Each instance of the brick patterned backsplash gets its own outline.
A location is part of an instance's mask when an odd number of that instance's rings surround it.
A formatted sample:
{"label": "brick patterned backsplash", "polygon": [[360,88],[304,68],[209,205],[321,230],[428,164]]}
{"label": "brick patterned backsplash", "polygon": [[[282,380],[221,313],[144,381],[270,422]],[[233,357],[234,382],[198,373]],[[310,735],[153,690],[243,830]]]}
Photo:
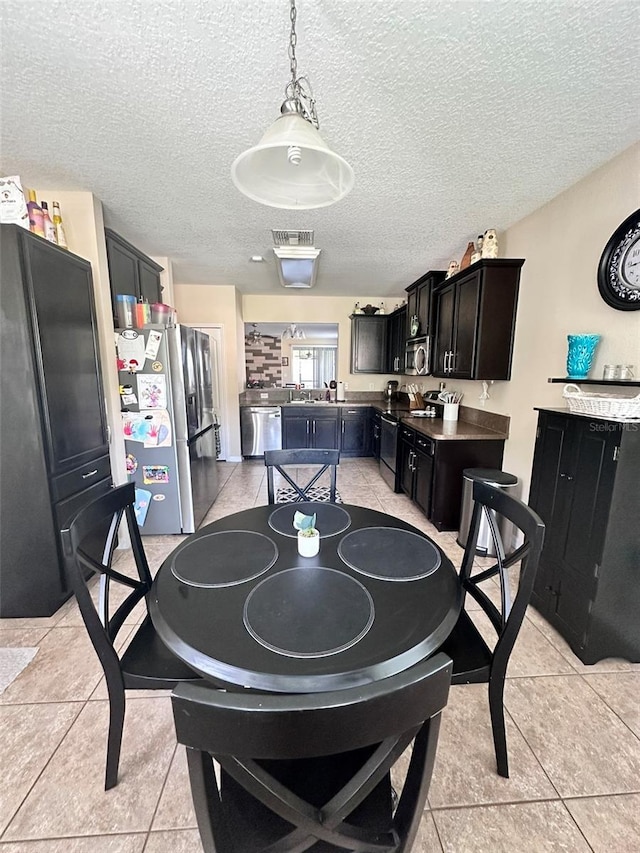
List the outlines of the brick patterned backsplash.
{"label": "brick patterned backsplash", "polygon": [[245,338],[245,352],[247,377],[247,383],[254,381],[259,381],[263,383],[263,387],[282,386],[281,343],[279,338],[264,336],[259,342],[255,343],[250,342],[249,338]]}

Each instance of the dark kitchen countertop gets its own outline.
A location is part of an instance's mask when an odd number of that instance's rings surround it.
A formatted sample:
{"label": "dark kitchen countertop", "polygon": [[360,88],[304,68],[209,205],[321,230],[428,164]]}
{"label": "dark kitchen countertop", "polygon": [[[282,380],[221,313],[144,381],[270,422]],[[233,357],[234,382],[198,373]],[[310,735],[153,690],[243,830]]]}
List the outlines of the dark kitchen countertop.
{"label": "dark kitchen countertop", "polygon": [[295,407],[300,408],[328,407],[357,408],[370,407],[383,414],[387,414],[421,434],[436,440],[507,440],[508,432],[501,430],[496,430],[462,419],[454,422],[444,421],[440,418],[431,418],[412,416],[408,407],[396,406],[390,407],[383,401],[347,401],[338,403],[325,401],[316,401],[308,403],[301,400],[295,400],[290,403],[262,400],[251,402],[241,402],[239,407],[270,407],[279,406],[285,408]]}

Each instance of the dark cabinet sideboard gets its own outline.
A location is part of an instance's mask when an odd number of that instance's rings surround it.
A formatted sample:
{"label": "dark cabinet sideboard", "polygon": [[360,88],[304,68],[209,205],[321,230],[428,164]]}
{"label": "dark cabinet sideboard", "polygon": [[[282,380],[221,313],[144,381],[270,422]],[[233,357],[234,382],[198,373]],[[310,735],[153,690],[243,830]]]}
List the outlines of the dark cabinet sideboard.
{"label": "dark cabinet sideboard", "polygon": [[91,268],[88,262],[19,227],[1,225],[1,355],[2,359],[0,428],[2,437],[1,522],[2,559],[0,563],[0,617],[31,617],[52,615],[70,594],[65,578],[63,554],[58,532],[85,503],[111,487],[105,409],[100,370]]}
{"label": "dark cabinet sideboard", "polygon": [[388,317],[384,315],[351,315],[351,373],[373,373],[382,374],[387,372],[388,361],[387,356],[387,323]]}
{"label": "dark cabinet sideboard", "polygon": [[564,637],[578,657],[587,665],[607,657],[620,657],[640,663],[640,463],[640,424],[619,422],[541,409],[539,415],[529,502],[546,524],[546,536],[531,602]]}
{"label": "dark cabinet sideboard", "polygon": [[115,232],[109,229],[105,229],[105,233],[114,320],[114,326],[118,326],[117,302],[116,295],[133,295],[137,302],[142,301],[151,303],[162,302],[162,290],[160,276],[163,268]]}
{"label": "dark cabinet sideboard", "polygon": [[520,274],[524,259],[486,259],[477,262],[435,288],[433,303],[435,317],[434,348],[432,371],[434,376],[467,379],[506,380],[510,378]]}

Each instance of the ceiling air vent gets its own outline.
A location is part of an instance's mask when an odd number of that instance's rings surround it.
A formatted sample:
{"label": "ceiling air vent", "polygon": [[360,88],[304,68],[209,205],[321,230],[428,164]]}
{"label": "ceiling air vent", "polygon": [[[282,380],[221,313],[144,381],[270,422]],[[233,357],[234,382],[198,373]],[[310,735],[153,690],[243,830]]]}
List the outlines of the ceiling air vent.
{"label": "ceiling air vent", "polygon": [[272,229],[272,233],[273,241],[275,246],[313,246],[314,230],[278,230]]}

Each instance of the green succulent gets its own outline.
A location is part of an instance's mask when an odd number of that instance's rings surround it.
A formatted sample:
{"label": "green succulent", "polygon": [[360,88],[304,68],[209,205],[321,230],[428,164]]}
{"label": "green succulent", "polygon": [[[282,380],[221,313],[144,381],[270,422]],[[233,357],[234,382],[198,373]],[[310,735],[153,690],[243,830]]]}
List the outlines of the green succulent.
{"label": "green succulent", "polygon": [[298,530],[303,536],[312,537],[317,533],[315,526],[316,520],[316,514],[309,516],[297,510],[294,515],[293,524],[294,528]]}

